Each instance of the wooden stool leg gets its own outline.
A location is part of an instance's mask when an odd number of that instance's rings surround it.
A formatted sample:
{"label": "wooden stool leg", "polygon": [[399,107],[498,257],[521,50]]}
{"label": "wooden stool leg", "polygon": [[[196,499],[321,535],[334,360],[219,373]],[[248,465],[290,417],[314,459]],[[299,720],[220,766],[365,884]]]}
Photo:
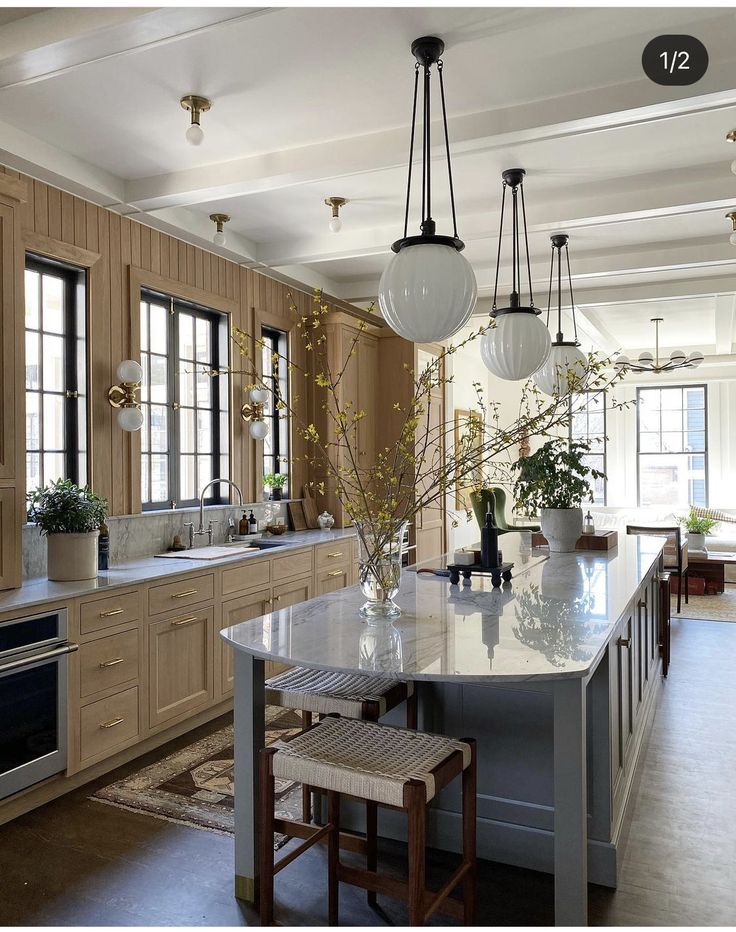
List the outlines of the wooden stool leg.
{"label": "wooden stool leg", "polygon": [[[366,866],[367,870],[375,872],[377,869],[377,820],[378,808],[377,803],[370,801],[366,801]],[[368,905],[374,907],[377,903],[377,894],[373,891],[367,891],[367,899]]]}
{"label": "wooden stool leg", "polygon": [[464,926],[473,926],[476,921],[477,895],[476,817],[477,799],[477,769],[476,742],[472,739],[462,739],[471,745],[471,764],[463,771],[462,778],[463,847],[463,860],[471,865],[470,870],[463,881]]}
{"label": "wooden stool leg", "polygon": [[339,882],[338,878],[340,835],[340,794],[328,790],[328,820],[332,827],[328,837],[328,921],[330,926],[335,926],[339,924],[338,918],[339,914]]}
{"label": "wooden stool leg", "polygon": [[[309,824],[312,820],[312,814],[311,791],[309,786],[303,784],[302,789],[302,821]],[[312,726],[312,713],[308,711],[303,711],[303,728],[306,729]]]}
{"label": "wooden stool leg", "polygon": [[410,780],[404,787],[406,807],[408,812],[408,858],[409,878],[408,882],[409,902],[409,923],[412,927],[424,924],[426,817],[426,786],[422,781]]}
{"label": "wooden stool leg", "polygon": [[406,720],[407,728],[414,730],[417,730],[417,697],[416,686],[414,692],[406,699]]}
{"label": "wooden stool leg", "polygon": [[260,803],[259,848],[260,870],[259,893],[259,908],[261,924],[265,926],[272,924],[274,909],[274,845],[273,840],[274,824],[274,806],[275,802],[274,781],[272,770],[272,759],[276,751],[272,747],[260,750],[260,788],[261,796]]}

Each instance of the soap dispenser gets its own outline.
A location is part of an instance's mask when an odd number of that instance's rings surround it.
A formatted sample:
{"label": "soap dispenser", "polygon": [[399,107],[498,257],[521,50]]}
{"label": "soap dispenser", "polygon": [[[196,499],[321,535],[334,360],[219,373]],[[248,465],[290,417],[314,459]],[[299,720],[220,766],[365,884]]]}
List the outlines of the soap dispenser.
{"label": "soap dispenser", "polygon": [[258,529],[258,524],[254,514],[253,510],[251,510],[248,520],[249,533],[253,534],[257,533]]}
{"label": "soap dispenser", "polygon": [[242,517],[239,522],[239,527],[238,532],[240,536],[246,536],[249,532],[249,525],[248,518],[244,510]]}
{"label": "soap dispenser", "polygon": [[499,566],[498,538],[498,531],[491,508],[489,503],[486,515],[485,524],[481,530],[481,563],[484,568],[495,568]]}

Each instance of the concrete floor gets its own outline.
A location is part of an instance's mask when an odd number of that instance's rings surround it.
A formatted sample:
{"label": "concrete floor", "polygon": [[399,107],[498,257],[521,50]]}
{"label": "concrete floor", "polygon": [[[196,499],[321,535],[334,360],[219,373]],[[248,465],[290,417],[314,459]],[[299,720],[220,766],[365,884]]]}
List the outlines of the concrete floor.
{"label": "concrete floor", "polygon": [[[673,664],[664,686],[635,791],[617,892],[590,886],[590,923],[597,925],[736,925],[736,796],[734,782],[736,771],[736,624],[675,619],[673,623]],[[0,925],[256,925],[257,917],[232,897],[232,839],[89,801],[92,784],[0,828]],[[551,876],[485,862],[480,864],[480,923],[491,925],[543,925],[553,923]],[[325,851],[318,846],[277,877],[277,916],[282,924],[320,925],[326,922]],[[343,925],[390,925],[406,923],[404,907],[387,899],[377,913],[367,908],[363,892],[344,887],[340,899]],[[382,865],[402,870],[403,846],[393,843],[382,846]],[[454,858],[437,853],[430,858],[438,880]],[[149,761],[193,740],[191,734],[148,757]],[[142,765],[140,760],[99,782],[107,783]]]}

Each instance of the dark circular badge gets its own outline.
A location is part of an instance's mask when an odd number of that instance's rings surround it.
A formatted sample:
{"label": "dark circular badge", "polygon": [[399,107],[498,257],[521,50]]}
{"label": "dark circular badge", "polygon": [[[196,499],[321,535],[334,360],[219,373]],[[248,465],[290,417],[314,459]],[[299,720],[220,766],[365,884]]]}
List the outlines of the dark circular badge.
{"label": "dark circular badge", "polygon": [[706,73],[709,59],[707,49],[699,39],[688,35],[661,35],[651,40],[646,46],[642,54],[642,67],[647,76],[655,83],[666,86],[679,86],[692,85],[701,79]]}

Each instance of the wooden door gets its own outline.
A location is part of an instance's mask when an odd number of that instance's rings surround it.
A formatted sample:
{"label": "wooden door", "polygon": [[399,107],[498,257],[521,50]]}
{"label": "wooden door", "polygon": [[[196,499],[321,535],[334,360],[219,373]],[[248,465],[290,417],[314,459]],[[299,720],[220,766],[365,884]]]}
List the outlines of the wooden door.
{"label": "wooden door", "polygon": [[182,615],[170,616],[149,624],[149,722],[152,729],[189,714],[213,698],[213,669],[214,609],[210,607]]}
{"label": "wooden door", "polygon": [[[272,609],[271,589],[264,589],[223,602],[220,622],[218,632],[226,628],[264,615]],[[233,693],[234,683],[234,664],[233,649],[224,642],[218,633],[215,640],[215,666],[216,674],[215,689],[219,698],[223,698]]]}

